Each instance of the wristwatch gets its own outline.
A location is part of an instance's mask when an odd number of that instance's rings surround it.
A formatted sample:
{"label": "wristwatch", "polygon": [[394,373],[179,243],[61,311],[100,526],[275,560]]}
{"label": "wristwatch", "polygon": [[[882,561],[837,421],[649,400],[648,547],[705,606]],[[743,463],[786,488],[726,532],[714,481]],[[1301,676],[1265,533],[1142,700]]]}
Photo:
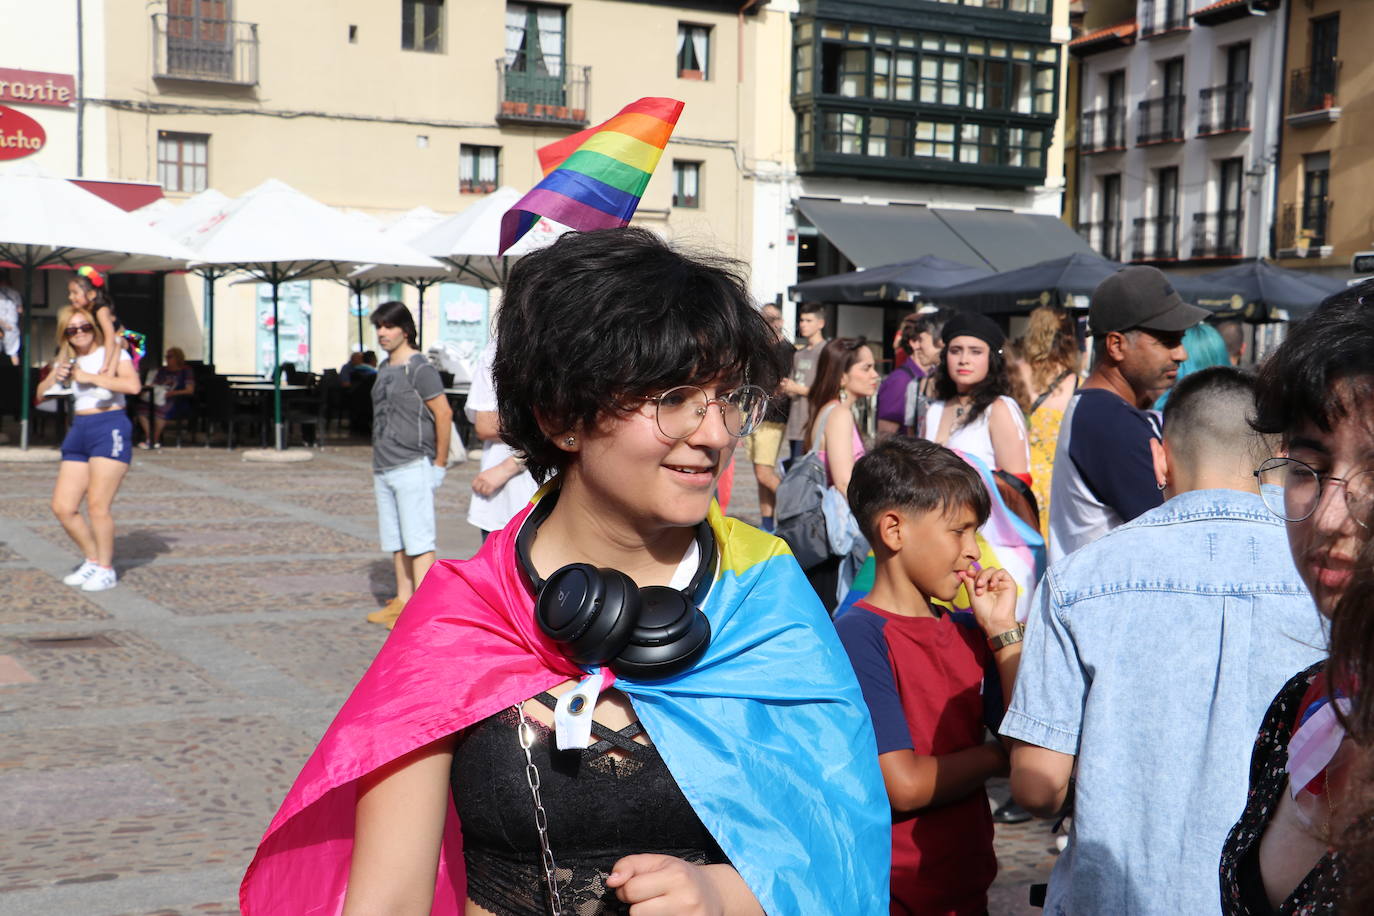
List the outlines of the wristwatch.
{"label": "wristwatch", "polygon": [[1020,623],[1014,628],[987,639],[989,647],[994,653],[1006,647],[1022,641],[1024,637],[1025,625]]}

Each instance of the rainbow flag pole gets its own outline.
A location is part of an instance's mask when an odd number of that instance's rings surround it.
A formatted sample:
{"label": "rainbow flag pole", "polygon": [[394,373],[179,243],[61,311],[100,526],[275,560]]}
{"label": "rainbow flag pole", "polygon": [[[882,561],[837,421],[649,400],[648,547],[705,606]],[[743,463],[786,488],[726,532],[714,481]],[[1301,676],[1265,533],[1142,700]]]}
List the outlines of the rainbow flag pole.
{"label": "rainbow flag pole", "polygon": [[626,226],[631,219],[685,105],[681,101],[665,98],[643,98],[626,106],[615,117],[538,150],[545,177],[502,217],[500,253],[505,254],[542,216],[580,231]]}

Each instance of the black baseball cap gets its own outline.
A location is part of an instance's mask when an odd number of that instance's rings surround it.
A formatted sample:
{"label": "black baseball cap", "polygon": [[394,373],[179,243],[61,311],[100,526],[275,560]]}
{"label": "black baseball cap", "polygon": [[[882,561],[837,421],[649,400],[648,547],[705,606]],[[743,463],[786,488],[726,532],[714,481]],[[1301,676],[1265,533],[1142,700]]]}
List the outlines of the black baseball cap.
{"label": "black baseball cap", "polygon": [[1089,313],[1089,331],[1094,336],[1137,328],[1165,332],[1183,332],[1211,316],[1208,310],[1185,303],[1162,272],[1155,267],[1136,265],[1122,268],[1102,281],[1091,294]]}

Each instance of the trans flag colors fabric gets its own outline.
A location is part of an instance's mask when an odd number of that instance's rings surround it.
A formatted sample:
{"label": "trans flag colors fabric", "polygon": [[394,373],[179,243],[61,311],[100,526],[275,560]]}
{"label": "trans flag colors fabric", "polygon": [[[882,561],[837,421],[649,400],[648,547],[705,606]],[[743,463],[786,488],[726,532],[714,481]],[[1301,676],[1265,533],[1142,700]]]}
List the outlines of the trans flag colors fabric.
{"label": "trans flag colors fabric", "polygon": [[[1006,569],[1018,586],[1017,619],[1026,622],[1033,592],[1047,566],[1045,542],[1043,537],[1007,507],[1000,495],[990,469],[978,457],[956,449],[956,453],[979,473],[990,496],[991,510],[988,520],[977,532],[977,542],[981,552],[976,568],[996,567]],[[837,611],[836,616],[866,596],[872,588],[875,574],[875,562],[871,552]],[[953,603],[953,610],[968,611],[970,607],[965,588],[961,588]]]}
{"label": "trans flag colors fabric", "polygon": [[619,114],[602,124],[541,148],[538,153],[546,177],[502,216],[500,250],[502,255],[543,216],[576,230],[585,231],[621,227],[629,223],[685,105],[680,101],[664,98],[643,98],[625,107]]}
{"label": "trans flag colors fabric", "polygon": [[[606,676],[630,701],[686,797],[769,915],[887,912],[891,817],[870,718],[850,663],[821,605],[783,542],[723,515],[713,502],[709,518],[719,549],[718,571],[701,608],[713,626],[710,647],[696,667],[674,678],[650,683]],[[514,538],[530,512],[526,509],[467,561],[441,561],[427,576],[389,638],[311,756],[270,825],[241,884],[240,904],[246,916],[340,913],[347,883],[359,779],[379,767],[584,672],[565,659],[534,622],[533,598],[518,571]],[[433,914],[460,914],[466,897],[461,828],[450,800],[439,865]]]}

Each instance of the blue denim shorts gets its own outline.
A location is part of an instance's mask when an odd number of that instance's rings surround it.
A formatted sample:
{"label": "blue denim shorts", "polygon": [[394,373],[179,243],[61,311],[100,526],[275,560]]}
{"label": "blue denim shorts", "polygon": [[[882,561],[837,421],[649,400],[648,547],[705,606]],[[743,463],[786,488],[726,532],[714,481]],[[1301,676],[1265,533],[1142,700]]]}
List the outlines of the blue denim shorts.
{"label": "blue denim shorts", "polygon": [[393,553],[402,549],[408,556],[418,556],[436,550],[436,530],[433,491],[436,472],[430,459],[423,457],[407,464],[373,473],[381,547],[384,552]]}
{"label": "blue denim shorts", "polygon": [[65,461],[87,462],[91,458],[107,458],[130,463],[132,454],[132,425],[127,415],[122,409],[91,414],[76,415],[68,432],[61,445],[61,458]]}

